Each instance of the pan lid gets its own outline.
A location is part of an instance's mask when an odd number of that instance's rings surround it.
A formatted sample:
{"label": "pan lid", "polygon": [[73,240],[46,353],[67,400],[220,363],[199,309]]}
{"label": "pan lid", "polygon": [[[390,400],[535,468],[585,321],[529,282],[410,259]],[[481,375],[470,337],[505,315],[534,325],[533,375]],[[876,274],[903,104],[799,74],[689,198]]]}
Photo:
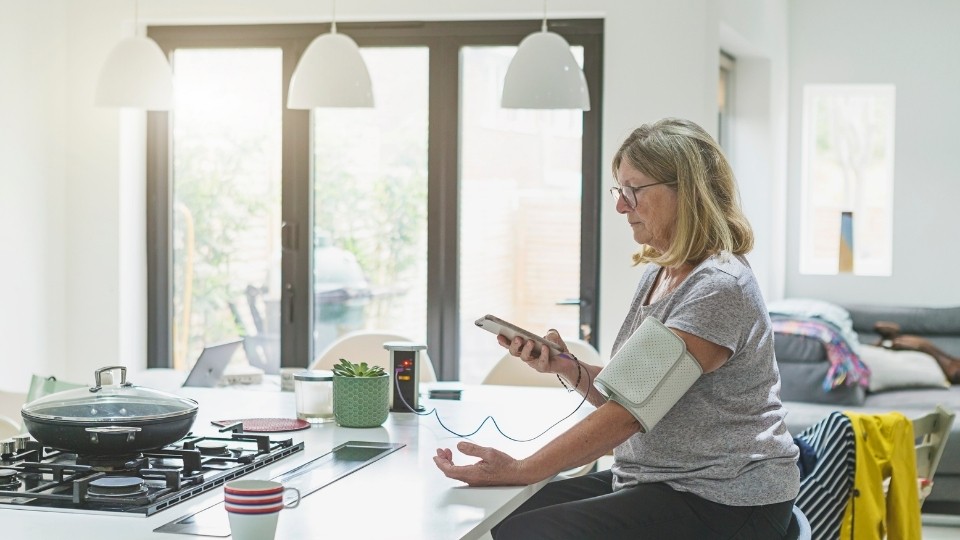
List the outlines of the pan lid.
{"label": "pan lid", "polygon": [[[196,401],[153,389],[136,386],[126,380],[126,368],[122,366],[111,366],[95,370],[95,386],[88,388],[80,388],[54,393],[23,405],[21,412],[23,416],[35,419],[80,422],[99,422],[110,421],[125,422],[148,421],[177,417],[197,412],[198,406]],[[120,371],[119,382],[114,376]]]}

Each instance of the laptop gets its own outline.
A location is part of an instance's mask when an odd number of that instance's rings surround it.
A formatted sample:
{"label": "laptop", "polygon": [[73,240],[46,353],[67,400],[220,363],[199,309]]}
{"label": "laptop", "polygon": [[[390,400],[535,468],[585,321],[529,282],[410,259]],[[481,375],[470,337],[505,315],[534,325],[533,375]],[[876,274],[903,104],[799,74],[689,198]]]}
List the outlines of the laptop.
{"label": "laptop", "polygon": [[217,387],[232,357],[241,345],[242,340],[235,340],[215,345],[205,347],[183,384],[184,387],[190,386],[197,387]]}

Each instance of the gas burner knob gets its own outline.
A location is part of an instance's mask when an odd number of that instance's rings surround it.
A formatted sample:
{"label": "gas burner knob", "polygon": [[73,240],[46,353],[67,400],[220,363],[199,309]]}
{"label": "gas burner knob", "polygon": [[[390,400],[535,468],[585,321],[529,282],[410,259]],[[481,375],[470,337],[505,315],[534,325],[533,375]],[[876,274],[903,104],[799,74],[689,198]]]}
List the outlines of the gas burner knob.
{"label": "gas burner knob", "polygon": [[12,438],[15,444],[15,450],[18,452],[26,450],[30,439],[29,435],[24,434],[22,435],[17,435]]}
{"label": "gas burner knob", "polygon": [[0,455],[5,456],[9,456],[13,455],[16,451],[16,443],[13,438],[0,441]]}

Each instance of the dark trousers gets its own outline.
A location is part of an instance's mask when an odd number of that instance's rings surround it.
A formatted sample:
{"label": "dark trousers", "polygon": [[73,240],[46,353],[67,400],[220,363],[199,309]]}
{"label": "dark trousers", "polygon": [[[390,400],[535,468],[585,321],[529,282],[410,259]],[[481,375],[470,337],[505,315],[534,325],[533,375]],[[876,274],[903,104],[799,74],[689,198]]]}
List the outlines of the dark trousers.
{"label": "dark trousers", "polygon": [[576,539],[667,539],[671,540],[694,539],[784,539],[791,518],[793,501],[753,507],[729,506],[709,501],[692,494],[677,491],[662,483],[645,484],[612,492],[612,473],[608,470],[575,478],[555,481],[548,484],[492,530],[495,540]]}

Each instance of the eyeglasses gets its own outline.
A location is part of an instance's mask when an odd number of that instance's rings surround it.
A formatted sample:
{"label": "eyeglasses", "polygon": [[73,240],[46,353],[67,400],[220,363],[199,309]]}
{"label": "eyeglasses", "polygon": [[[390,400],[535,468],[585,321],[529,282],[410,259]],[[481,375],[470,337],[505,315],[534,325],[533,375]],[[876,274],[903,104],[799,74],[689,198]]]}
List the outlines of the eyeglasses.
{"label": "eyeglasses", "polygon": [[646,188],[661,185],[671,185],[677,182],[655,182],[650,184],[635,187],[629,186],[617,186],[611,187],[609,191],[611,195],[617,203],[622,198],[631,209],[635,209],[637,205],[636,192]]}

